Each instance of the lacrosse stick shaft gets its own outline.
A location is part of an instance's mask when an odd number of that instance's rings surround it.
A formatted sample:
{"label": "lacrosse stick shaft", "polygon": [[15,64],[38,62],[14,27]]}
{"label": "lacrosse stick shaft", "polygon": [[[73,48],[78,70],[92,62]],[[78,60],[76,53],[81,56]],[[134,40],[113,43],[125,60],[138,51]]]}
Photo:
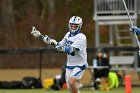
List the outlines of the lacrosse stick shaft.
{"label": "lacrosse stick shaft", "polygon": [[[125,0],[122,0],[126,11],[130,21],[130,25],[133,26],[133,23],[129,13],[128,9],[126,5]],[[140,44],[137,36],[136,33],[134,34],[139,47],[140,49]]]}
{"label": "lacrosse stick shaft", "polygon": [[133,26],[133,23],[129,13],[128,9],[124,0],[122,0],[126,11],[130,21],[131,26]]}

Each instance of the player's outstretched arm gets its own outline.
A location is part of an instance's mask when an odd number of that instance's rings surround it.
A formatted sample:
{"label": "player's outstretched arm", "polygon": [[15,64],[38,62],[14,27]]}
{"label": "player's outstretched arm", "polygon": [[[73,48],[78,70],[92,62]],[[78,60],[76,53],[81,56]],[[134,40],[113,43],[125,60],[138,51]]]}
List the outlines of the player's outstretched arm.
{"label": "player's outstretched arm", "polygon": [[131,33],[138,35],[140,35],[140,28],[139,28],[136,26],[132,26],[129,28]]}
{"label": "player's outstretched arm", "polygon": [[49,45],[53,47],[55,47],[57,45],[57,41],[53,39],[52,40],[49,36],[45,35],[42,35],[38,30],[37,31],[35,27],[32,27],[32,29],[31,34],[36,38],[38,38],[42,40]]}

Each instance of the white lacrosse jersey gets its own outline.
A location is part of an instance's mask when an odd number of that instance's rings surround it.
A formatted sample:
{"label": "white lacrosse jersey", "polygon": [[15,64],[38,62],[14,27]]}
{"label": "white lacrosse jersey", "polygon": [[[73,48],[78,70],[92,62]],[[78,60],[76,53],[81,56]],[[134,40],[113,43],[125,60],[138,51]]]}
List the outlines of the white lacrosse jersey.
{"label": "white lacrosse jersey", "polygon": [[70,46],[78,49],[80,50],[76,51],[74,56],[73,56],[69,54],[69,56],[67,53],[67,66],[81,66],[85,65],[88,66],[87,59],[87,53],[86,48],[87,50],[87,45],[86,36],[82,33],[78,33],[78,34],[74,36],[70,36],[70,32],[66,33],[66,34],[62,40],[61,42],[60,40],[59,44],[62,46],[66,46],[70,45]]}

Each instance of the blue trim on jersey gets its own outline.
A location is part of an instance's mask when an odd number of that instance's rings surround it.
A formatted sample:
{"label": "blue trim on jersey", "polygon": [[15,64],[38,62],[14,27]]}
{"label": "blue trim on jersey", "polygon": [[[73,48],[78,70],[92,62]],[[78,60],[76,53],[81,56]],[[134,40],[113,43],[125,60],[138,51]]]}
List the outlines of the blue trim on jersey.
{"label": "blue trim on jersey", "polygon": [[78,51],[81,50],[79,48],[75,48],[77,52]]}
{"label": "blue trim on jersey", "polygon": [[69,33],[68,38],[73,36],[70,35],[72,34],[71,33],[69,30],[70,34]]}
{"label": "blue trim on jersey", "polygon": [[[73,44],[73,42],[68,40],[66,40],[66,44],[69,45]],[[81,50],[79,48],[75,48],[77,52],[78,51]]]}
{"label": "blue trim on jersey", "polygon": [[81,70],[85,70],[86,69],[86,65],[82,65],[84,66],[66,66],[67,69],[74,69],[76,67],[80,68]]}
{"label": "blue trim on jersey", "polygon": [[73,42],[68,40],[66,40],[66,44],[69,45],[73,44]]}
{"label": "blue trim on jersey", "polygon": [[83,71],[81,70],[79,71],[75,74],[73,75],[76,76],[81,72]]}
{"label": "blue trim on jersey", "polygon": [[75,52],[73,52],[69,54],[72,56],[75,56]]}

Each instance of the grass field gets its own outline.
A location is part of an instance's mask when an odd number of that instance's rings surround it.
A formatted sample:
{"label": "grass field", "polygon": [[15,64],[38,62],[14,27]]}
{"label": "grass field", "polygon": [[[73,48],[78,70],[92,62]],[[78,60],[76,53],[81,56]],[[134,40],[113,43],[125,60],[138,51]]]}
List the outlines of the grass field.
{"label": "grass field", "polygon": [[[31,76],[38,77],[39,76],[39,72],[38,69],[0,69],[0,73],[1,77],[0,75],[0,81],[20,81],[24,78],[22,77]],[[54,78],[56,75],[61,74],[61,68],[58,68],[54,69],[42,69],[42,80],[49,78]],[[81,80],[82,83],[86,84],[90,83],[91,75],[89,71],[87,70],[86,70],[84,75],[82,79]]]}
{"label": "grass field", "polygon": [[[21,89],[10,89],[4,90],[6,89],[2,89],[1,88],[0,93],[68,93],[70,92],[66,90],[58,91],[49,90],[41,89],[23,89],[25,90]],[[81,90],[80,89],[81,93],[125,93],[125,89],[123,88],[116,88],[118,89],[114,89],[109,91],[101,91],[97,90],[99,91],[95,90],[89,90],[91,89],[85,90]],[[139,90],[140,92],[140,88],[132,88],[132,93],[140,93]]]}
{"label": "grass field", "polygon": [[[23,77],[28,76],[33,76],[38,77],[38,72],[40,72],[36,69],[10,69],[6,70],[4,69],[2,70],[1,68],[0,72],[1,78],[0,76],[0,81],[9,81],[18,80],[18,81],[22,80]],[[70,92],[66,90],[64,91],[65,90],[60,91],[56,91],[43,89],[0,89],[0,93],[70,93]],[[55,76],[56,75],[61,73],[61,69],[43,69],[42,72],[42,80],[48,78],[54,78]],[[108,91],[99,91],[88,89],[83,89],[82,88],[81,93],[125,93],[125,89],[123,88],[118,88]],[[80,82],[81,83],[87,85],[88,85],[92,82],[91,79],[91,75],[89,70],[86,70],[82,79]],[[140,86],[140,81],[136,73],[132,72],[134,73],[130,72],[132,73],[132,83],[139,84]],[[135,87],[137,88],[132,88],[132,93],[140,93],[140,87]]]}
{"label": "grass field", "polygon": [[[0,69],[0,76],[1,74],[0,79],[0,81],[21,81],[23,77],[30,76],[38,77],[39,76],[39,72],[38,69]],[[56,75],[61,73],[61,68],[55,68],[57,69],[52,68],[54,69],[42,69],[42,80],[49,78],[54,78]],[[88,70],[90,69],[87,69],[84,74],[82,79],[80,81],[81,83],[87,85],[91,83],[91,78],[92,76],[90,71]],[[132,83],[137,84],[139,84],[140,86],[140,81],[137,73],[135,72],[130,72],[126,71],[126,74],[130,74],[132,75],[131,79],[132,77]]]}

